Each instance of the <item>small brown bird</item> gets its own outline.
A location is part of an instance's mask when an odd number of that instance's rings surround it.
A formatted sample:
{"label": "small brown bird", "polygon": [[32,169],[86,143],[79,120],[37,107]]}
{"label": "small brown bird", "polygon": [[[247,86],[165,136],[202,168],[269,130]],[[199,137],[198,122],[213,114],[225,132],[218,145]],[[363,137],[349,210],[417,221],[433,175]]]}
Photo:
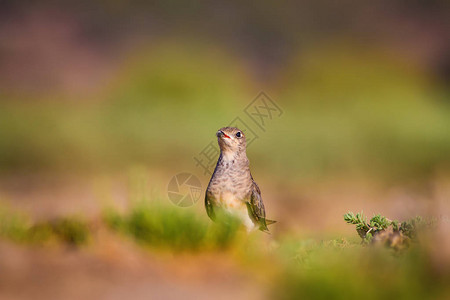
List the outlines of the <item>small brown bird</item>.
{"label": "small brown bird", "polygon": [[268,231],[267,226],[277,221],[267,220],[265,216],[265,210],[261,195],[260,189],[252,177],[249,166],[249,161],[246,155],[246,139],[244,133],[237,128],[231,127],[224,127],[217,131],[216,135],[220,149],[220,155],[215,169],[206,191],[205,202],[206,210],[209,217],[214,221],[217,209],[223,211],[239,219],[249,232],[255,229],[259,229],[263,231]]}

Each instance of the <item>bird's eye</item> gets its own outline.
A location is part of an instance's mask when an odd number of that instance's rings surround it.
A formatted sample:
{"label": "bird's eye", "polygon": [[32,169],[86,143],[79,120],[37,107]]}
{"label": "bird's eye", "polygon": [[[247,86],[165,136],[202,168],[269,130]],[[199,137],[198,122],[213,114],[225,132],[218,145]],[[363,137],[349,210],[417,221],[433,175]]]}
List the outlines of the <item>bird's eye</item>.
{"label": "bird's eye", "polygon": [[236,137],[240,138],[242,136],[241,132],[238,132],[234,135],[236,135]]}

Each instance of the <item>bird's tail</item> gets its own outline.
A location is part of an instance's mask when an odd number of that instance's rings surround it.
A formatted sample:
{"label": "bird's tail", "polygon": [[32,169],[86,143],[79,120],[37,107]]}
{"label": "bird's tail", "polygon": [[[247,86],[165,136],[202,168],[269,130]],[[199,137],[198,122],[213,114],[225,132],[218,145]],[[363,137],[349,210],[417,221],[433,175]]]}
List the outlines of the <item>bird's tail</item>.
{"label": "bird's tail", "polygon": [[275,223],[278,221],[266,219],[265,220],[266,225],[270,225]]}
{"label": "bird's tail", "polygon": [[259,229],[264,232],[270,234],[269,230],[267,226],[268,225],[270,225],[276,223],[277,221],[266,219],[264,219],[264,221],[261,225]]}

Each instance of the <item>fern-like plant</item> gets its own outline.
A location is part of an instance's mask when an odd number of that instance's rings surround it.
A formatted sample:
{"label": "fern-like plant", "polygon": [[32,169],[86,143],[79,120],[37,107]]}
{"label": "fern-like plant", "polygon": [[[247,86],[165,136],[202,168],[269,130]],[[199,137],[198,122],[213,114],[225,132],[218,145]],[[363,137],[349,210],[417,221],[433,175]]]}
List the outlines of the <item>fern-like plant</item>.
{"label": "fern-like plant", "polygon": [[401,249],[406,247],[411,239],[416,239],[418,230],[427,226],[432,225],[434,221],[426,222],[419,216],[404,222],[400,222],[396,220],[391,220],[379,214],[375,215],[368,221],[362,212],[355,215],[353,212],[349,212],[344,215],[345,222],[356,226],[356,230],[361,238],[363,243],[377,242],[381,242],[393,248]]}

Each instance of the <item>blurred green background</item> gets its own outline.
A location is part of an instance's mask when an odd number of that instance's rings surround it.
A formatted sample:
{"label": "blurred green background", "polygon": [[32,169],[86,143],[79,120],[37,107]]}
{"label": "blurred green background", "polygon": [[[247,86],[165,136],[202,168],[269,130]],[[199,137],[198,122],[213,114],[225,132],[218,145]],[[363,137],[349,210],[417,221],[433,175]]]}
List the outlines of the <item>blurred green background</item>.
{"label": "blurred green background", "polygon": [[[136,267],[146,261],[150,266],[159,265],[131,246],[128,239],[91,236],[85,232],[105,226],[134,237],[139,243],[162,245],[163,249],[208,248],[208,254],[190,259],[188,276],[174,266],[184,263],[157,251],[150,254],[165,261],[164,272],[180,275],[177,287],[193,284],[185,279],[191,274],[200,283],[191,290],[205,289],[211,280],[197,268],[210,265],[210,255],[218,255],[223,262],[218,266],[233,273],[225,287],[247,277],[249,269],[266,271],[276,284],[265,296],[275,292],[287,298],[342,295],[349,290],[354,297],[368,293],[374,297],[415,295],[406,282],[422,282],[423,277],[438,278],[432,283],[418,284],[416,297],[444,288],[445,276],[436,275],[433,263],[450,254],[450,241],[443,242],[442,253],[412,252],[401,260],[366,249],[361,252],[356,241],[336,240],[356,233],[342,221],[342,215],[349,210],[377,213],[404,220],[418,214],[448,216],[450,199],[450,51],[448,23],[450,7],[447,1],[291,1],[228,2],[212,1],[41,1],[37,3],[9,0],[0,2],[0,201],[31,216],[31,222],[0,213],[0,235],[21,242],[55,235],[54,239],[79,243],[94,239],[94,252],[104,264],[99,274],[89,268],[90,260],[79,253],[68,263],[60,252],[61,261],[48,260],[42,267],[49,281],[76,268],[85,280],[110,276],[110,268],[130,279],[154,272],[145,272]],[[181,171],[197,175],[203,184],[202,197],[209,178],[193,159],[211,142],[216,143],[215,132],[238,116],[259,136],[247,149],[253,175],[261,187],[269,219],[278,219],[269,242],[262,247],[247,241],[243,247],[224,254],[219,249],[233,240],[234,231],[213,232],[201,200],[194,206],[180,211],[133,205],[142,200],[156,200],[168,205],[166,191],[169,180]],[[262,90],[284,111],[281,116],[270,119],[262,130],[243,111]],[[8,264],[10,256],[27,261],[30,271],[43,256],[0,243],[0,252],[5,251],[0,265],[13,271],[21,268]],[[349,265],[356,269],[369,255],[367,278],[351,283],[339,275],[350,255],[359,259]],[[17,281],[0,280],[0,286],[20,300],[14,287],[34,281],[17,270]],[[258,299],[267,280],[260,274],[256,287],[252,284],[242,290]],[[362,288],[374,278],[390,286],[387,292]],[[105,207],[114,203],[124,215],[114,210],[103,216]],[[93,281],[92,286],[100,291],[113,287]],[[251,251],[261,249],[278,249],[276,255]],[[399,275],[397,282],[383,277],[388,272]],[[244,275],[228,265],[237,260]],[[140,294],[131,284],[123,294]],[[173,289],[163,280],[162,296]],[[77,218],[45,222],[76,213]],[[329,274],[322,270],[329,258],[332,264]],[[111,277],[110,282],[122,282],[119,275]],[[62,288],[61,296],[76,291]],[[340,248],[351,248],[343,256]],[[45,223],[30,226],[36,219]],[[219,272],[212,280],[226,276]],[[318,242],[322,237],[334,241]],[[274,259],[275,267],[265,263]]]}
{"label": "blurred green background", "polygon": [[339,5],[288,1],[282,5],[266,2],[257,5],[172,2],[141,3],[119,1],[109,2],[68,2],[63,5],[45,3],[29,5],[5,1],[1,19],[0,113],[0,172],[120,169],[131,163],[144,164],[151,168],[192,168],[191,158],[214,138],[214,132],[240,114],[262,89],[284,110],[284,115],[267,125],[267,130],[248,151],[256,168],[264,164],[264,171],[282,176],[326,176],[332,173],[355,173],[379,177],[389,176],[429,176],[436,170],[448,167],[450,144],[450,116],[448,82],[448,58],[443,28],[438,26],[446,15],[439,7],[446,7],[445,1],[428,3],[417,2],[404,6],[386,1],[376,4],[347,1]]}

